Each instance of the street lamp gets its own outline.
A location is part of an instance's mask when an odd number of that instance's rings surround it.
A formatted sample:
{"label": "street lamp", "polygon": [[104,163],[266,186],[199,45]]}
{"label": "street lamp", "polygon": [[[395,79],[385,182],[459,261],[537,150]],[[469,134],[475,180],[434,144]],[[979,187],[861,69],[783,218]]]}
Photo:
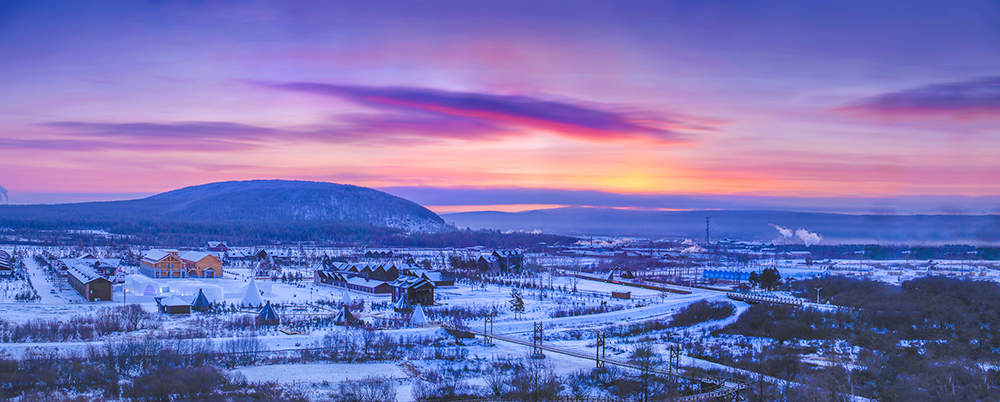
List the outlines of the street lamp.
{"label": "street lamp", "polygon": [[819,304],[819,292],[824,288],[822,287],[816,287],[816,293],[817,291],[816,298],[816,303]]}

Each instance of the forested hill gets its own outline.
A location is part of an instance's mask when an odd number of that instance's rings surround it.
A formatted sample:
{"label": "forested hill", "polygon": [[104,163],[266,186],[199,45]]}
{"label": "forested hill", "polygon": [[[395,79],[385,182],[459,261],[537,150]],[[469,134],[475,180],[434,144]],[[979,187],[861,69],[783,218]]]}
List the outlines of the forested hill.
{"label": "forested hill", "polygon": [[[574,236],[589,235],[632,236],[663,236],[699,239],[705,238],[706,217],[710,217],[711,236],[716,239],[729,238],[744,240],[776,241],[782,243],[795,244],[804,242],[792,233],[800,229],[822,236],[822,244],[912,243],[919,244],[995,244],[1000,241],[1000,215],[855,215],[782,211],[723,210],[713,211],[660,211],[622,210],[603,208],[559,208],[515,213],[497,212],[469,212],[443,215],[445,220],[459,227],[483,228],[530,231],[535,230]],[[787,228],[789,237],[785,237],[776,229],[775,225]]]}
{"label": "forested hill", "polygon": [[153,238],[189,237],[228,239],[243,237],[246,241],[323,240],[361,241],[404,233],[433,233],[453,230],[435,213],[411,201],[369,188],[331,183],[275,180],[247,181],[214,183],[184,188],[136,200],[48,205],[0,205],[0,226],[17,230],[48,230],[71,229],[104,230],[112,233]]}

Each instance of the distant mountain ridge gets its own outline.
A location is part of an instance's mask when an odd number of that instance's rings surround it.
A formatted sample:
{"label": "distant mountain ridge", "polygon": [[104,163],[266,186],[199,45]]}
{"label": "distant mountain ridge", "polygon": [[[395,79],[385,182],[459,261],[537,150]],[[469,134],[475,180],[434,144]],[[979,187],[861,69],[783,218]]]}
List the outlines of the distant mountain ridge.
{"label": "distant mountain ridge", "polygon": [[371,233],[414,232],[426,233],[451,230],[437,214],[413,202],[373,189],[349,185],[319,182],[278,180],[251,180],[213,183],[183,188],[136,200],[47,205],[0,205],[0,227],[43,229],[101,229],[116,233],[129,234],[146,232],[165,233],[180,233],[205,232],[206,236],[213,234],[226,235],[259,228],[286,233],[293,230],[311,230],[318,234],[324,231],[343,235],[358,231]]}
{"label": "distant mountain ridge", "polygon": [[773,225],[781,226],[794,231],[801,229],[823,236],[821,244],[840,243],[855,243],[1000,244],[1000,215],[857,215],[758,210],[660,211],[569,207],[513,213],[490,211],[443,214],[445,220],[462,228],[525,231],[540,230],[544,232],[571,236],[592,235],[688,238],[698,241],[705,238],[706,217],[711,217],[710,234],[712,239],[726,238],[765,241],[773,240],[790,244],[803,243],[797,236],[784,237]]}
{"label": "distant mountain ridge", "polygon": [[277,180],[220,182],[188,187],[159,194],[141,200],[127,201],[133,203],[142,201],[157,205],[162,214],[180,220],[195,220],[236,221],[259,220],[271,222],[308,221],[337,221],[361,223],[419,232],[439,231],[445,228],[443,219],[433,212],[411,201],[369,188],[350,185],[320,182]]}

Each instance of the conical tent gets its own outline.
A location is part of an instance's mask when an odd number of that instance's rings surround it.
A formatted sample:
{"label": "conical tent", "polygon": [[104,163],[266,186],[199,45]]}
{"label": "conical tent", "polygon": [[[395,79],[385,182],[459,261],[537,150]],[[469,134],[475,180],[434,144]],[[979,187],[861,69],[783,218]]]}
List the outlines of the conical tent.
{"label": "conical tent", "polygon": [[272,306],[269,301],[268,301],[256,317],[256,321],[257,325],[280,325],[280,318]]}
{"label": "conical tent", "polygon": [[249,307],[261,307],[265,304],[263,299],[261,296],[260,291],[253,279],[251,279],[246,292],[240,303],[240,306]]}
{"label": "conical tent", "polygon": [[407,297],[404,292],[394,305],[394,310],[398,312],[406,311],[410,311],[414,308],[409,302]]}
{"label": "conical tent", "polygon": [[357,325],[361,322],[355,317],[353,315],[346,306],[343,306],[340,311],[334,319],[334,323],[337,325],[343,325],[352,326]]}
{"label": "conical tent", "polygon": [[343,293],[342,300],[342,304],[347,305],[351,305],[352,301],[352,300],[348,291],[346,289]]}
{"label": "conical tent", "polygon": [[201,312],[206,311],[210,308],[210,303],[201,288],[198,293],[198,294],[192,303],[191,308],[192,310]]}
{"label": "conical tent", "polygon": [[417,305],[411,317],[410,322],[412,325],[419,326],[427,325],[428,323],[422,307],[421,305]]}

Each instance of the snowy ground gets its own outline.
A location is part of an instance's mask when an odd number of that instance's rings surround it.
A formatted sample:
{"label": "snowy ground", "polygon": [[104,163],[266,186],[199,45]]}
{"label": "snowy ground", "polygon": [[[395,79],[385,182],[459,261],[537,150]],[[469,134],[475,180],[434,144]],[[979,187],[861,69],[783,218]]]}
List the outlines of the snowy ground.
{"label": "snowy ground", "polygon": [[[516,316],[510,310],[512,287],[464,283],[436,289],[436,305],[426,311],[460,308],[498,310],[493,332],[530,340],[535,322],[544,322],[545,344],[588,353],[595,351],[594,339],[596,331],[612,326],[668,318],[682,308],[699,300],[719,301],[728,300],[724,292],[684,287],[690,294],[666,293],[619,284],[555,275],[540,278],[504,279],[579,291],[520,289],[526,311]],[[42,298],[38,303],[0,303],[4,320],[21,322],[31,319],[66,319],[77,314],[87,314],[101,308],[121,305],[123,301],[140,304],[146,311],[156,312],[155,297],[175,296],[191,301],[201,288],[212,301],[239,304],[249,284],[251,273],[246,267],[226,267],[224,278],[156,280],[135,274],[124,277],[125,284],[115,285],[115,301],[87,303],[60,277],[52,276],[39,267],[33,258],[25,258],[27,272],[35,289]],[[245,367],[236,370],[252,381],[273,381],[318,392],[333,392],[340,381],[361,379],[373,375],[389,376],[396,381],[399,401],[412,400],[413,369],[433,370],[446,363],[439,361],[411,361],[406,363],[332,364],[291,364]],[[827,274],[864,276],[893,283],[925,275],[959,275],[985,280],[1000,280],[1000,269],[988,262],[943,262],[881,261],[877,262],[851,261],[820,261],[810,268],[794,262],[776,261],[772,264],[787,278]],[[341,301],[346,293],[353,300],[365,300],[366,310],[354,312],[363,319],[374,316],[406,318],[391,311],[372,309],[371,304],[389,301],[389,295],[373,295],[327,286],[315,286],[308,280],[295,283],[265,280],[256,280],[264,299],[277,304],[302,306],[320,300]],[[498,341],[493,347],[476,340],[466,343],[470,355],[465,364],[525,357],[530,347]],[[258,338],[272,351],[314,347],[330,331],[348,331],[342,328],[323,329],[290,336],[273,330]],[[82,350],[89,346],[102,346],[104,340],[90,342],[0,344],[0,355],[21,356],[29,349]],[[594,361],[547,352],[546,361],[561,375],[593,368]],[[737,313],[729,318],[682,329],[690,337],[702,339],[714,328],[733,323],[748,306],[734,301]],[[162,321],[160,331],[193,328],[205,316],[194,314],[182,316],[158,316]],[[399,337],[417,335],[432,337],[446,337],[438,325],[425,327],[385,330],[386,334]],[[608,338],[608,356],[626,358],[634,346],[635,338]],[[552,318],[554,311],[600,307],[618,309],[602,313]],[[408,252],[420,258],[444,260],[442,251],[413,250]],[[684,364],[708,368],[723,368],[717,364],[685,357]],[[312,309],[299,312],[302,316],[334,315],[333,309]],[[543,263],[571,265],[574,261],[565,257],[553,257]],[[631,292],[632,300],[611,299],[610,292]],[[464,324],[479,329],[484,327],[483,320],[469,320]],[[642,335],[657,338],[674,331],[670,329]],[[471,378],[468,383],[474,386],[484,386],[481,379]],[[11,292],[0,283],[0,295]],[[286,310],[285,319],[299,317]],[[233,337],[214,338],[217,344]],[[717,337],[713,342],[731,342]],[[147,295],[146,286],[151,286],[153,292]],[[300,269],[292,272],[310,273]]]}

